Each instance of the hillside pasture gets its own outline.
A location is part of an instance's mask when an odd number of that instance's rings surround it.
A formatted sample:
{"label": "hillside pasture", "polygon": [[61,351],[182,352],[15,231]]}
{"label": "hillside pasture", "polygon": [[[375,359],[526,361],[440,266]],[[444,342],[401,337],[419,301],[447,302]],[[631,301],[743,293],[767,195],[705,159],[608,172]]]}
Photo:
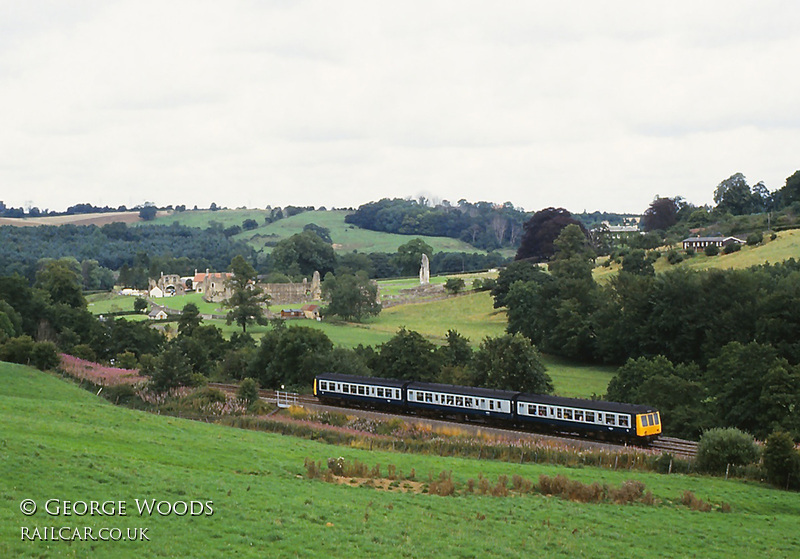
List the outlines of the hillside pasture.
{"label": "hillside pasture", "polygon": [[[94,395],[53,376],[24,367],[4,364],[0,364],[0,417],[3,454],[0,470],[4,485],[0,517],[0,556],[7,557],[297,557],[549,557],[612,556],[795,557],[800,555],[800,501],[792,494],[753,483],[682,475],[662,475],[587,467],[577,468],[360,450],[285,436],[236,429],[115,407]],[[483,477],[494,486],[501,476],[520,476],[535,483],[542,474],[552,477],[561,474],[581,482],[619,486],[626,480],[640,481],[654,496],[654,505],[585,504],[534,493],[507,497],[473,494],[443,497],[425,493],[394,491],[307,479],[305,460],[322,461],[338,456],[380,467],[383,473],[393,466],[401,477],[416,471],[415,480],[425,484],[447,471],[458,488]],[[149,541],[32,541],[21,538],[22,529],[92,526],[95,534],[102,528],[144,530]],[[83,516],[48,515],[43,506],[49,499],[124,503],[126,514]],[[138,512],[137,501],[163,502],[162,510],[194,501],[202,503],[199,516]],[[680,503],[685,490],[709,502],[729,504],[730,512],[697,512]],[[20,511],[26,498],[37,504],[37,513],[28,517]]]}

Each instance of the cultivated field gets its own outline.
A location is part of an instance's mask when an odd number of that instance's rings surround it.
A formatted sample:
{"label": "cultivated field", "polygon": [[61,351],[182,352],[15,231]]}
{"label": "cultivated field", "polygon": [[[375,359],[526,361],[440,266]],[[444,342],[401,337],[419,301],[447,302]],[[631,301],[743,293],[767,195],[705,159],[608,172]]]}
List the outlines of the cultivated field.
{"label": "cultivated field", "polygon": [[[0,505],[0,557],[388,557],[621,557],[800,557],[800,502],[796,495],[752,483],[679,475],[671,476],[592,468],[569,469],[562,467],[357,450],[283,436],[239,430],[118,408],[58,378],[21,366],[0,363],[0,426],[2,501]],[[473,494],[442,497],[421,492],[359,487],[307,479],[304,459],[324,461],[339,455],[387,470],[392,466],[405,478],[414,469],[421,488],[443,471],[452,471],[452,480],[461,488],[482,475],[494,485],[500,476],[519,476],[536,482],[541,474],[618,487],[626,480],[640,480],[653,495],[655,504],[584,504],[533,493],[503,497]],[[95,536],[101,528],[144,530],[149,541],[23,541],[21,531],[47,527],[93,528]],[[124,502],[126,515],[62,516],[48,515],[43,506],[47,500]],[[136,500],[162,502],[161,511],[195,501],[202,503],[200,516],[138,513]],[[686,489],[715,506],[712,512],[698,512],[680,503]],[[29,498],[39,509],[30,517],[22,513]],[[719,512],[721,504],[729,505],[731,512]]]}

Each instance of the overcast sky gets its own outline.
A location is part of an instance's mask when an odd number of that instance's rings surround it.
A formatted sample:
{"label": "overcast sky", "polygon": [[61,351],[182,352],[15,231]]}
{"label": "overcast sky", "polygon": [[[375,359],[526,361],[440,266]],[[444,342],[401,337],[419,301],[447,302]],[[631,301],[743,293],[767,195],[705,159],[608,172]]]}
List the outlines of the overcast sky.
{"label": "overcast sky", "polygon": [[505,202],[533,211],[549,206],[591,211],[643,212],[655,196],[682,196],[696,205],[711,203],[715,185],[738,171],[776,191],[800,165],[800,1],[546,1],[221,1],[119,0],[85,1],[0,0],[0,198],[9,206],[59,210],[76,203],[130,207],[141,203],[262,207],[293,205],[355,206],[385,197]]}

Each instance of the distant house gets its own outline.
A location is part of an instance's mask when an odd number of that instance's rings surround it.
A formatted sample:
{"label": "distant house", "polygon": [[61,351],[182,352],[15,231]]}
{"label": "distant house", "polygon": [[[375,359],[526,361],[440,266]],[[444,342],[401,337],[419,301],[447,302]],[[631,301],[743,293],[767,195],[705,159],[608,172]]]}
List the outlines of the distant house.
{"label": "distant house", "polygon": [[298,318],[305,318],[306,316],[302,309],[281,309],[281,318],[285,319]]}
{"label": "distant house", "polygon": [[697,250],[702,250],[709,246],[723,247],[733,244],[744,245],[745,241],[736,237],[731,236],[727,237],[691,237],[683,240],[682,242],[684,250],[690,249]]}
{"label": "distant house", "polygon": [[168,318],[168,314],[166,312],[164,308],[159,307],[155,307],[150,311],[148,315],[149,319],[154,320],[164,320]]}
{"label": "distant house", "polygon": [[164,295],[164,291],[160,288],[156,286],[156,287],[151,288],[149,292],[149,296],[152,298],[162,298],[166,295]]}
{"label": "distant house", "polygon": [[320,306],[315,304],[303,305],[302,310],[306,319],[316,320],[320,320]]}

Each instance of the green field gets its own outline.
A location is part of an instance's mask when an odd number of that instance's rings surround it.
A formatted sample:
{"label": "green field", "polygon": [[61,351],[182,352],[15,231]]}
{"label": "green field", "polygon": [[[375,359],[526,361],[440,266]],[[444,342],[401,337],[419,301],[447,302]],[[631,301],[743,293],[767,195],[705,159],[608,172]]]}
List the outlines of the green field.
{"label": "green field", "polygon": [[[0,556],[5,557],[462,557],[735,557],[800,557],[800,499],[791,494],[753,483],[679,475],[668,476],[620,471],[497,462],[357,450],[271,434],[245,431],[118,408],[58,378],[21,366],[0,363],[0,446],[1,450]],[[535,494],[501,497],[466,495],[447,497],[350,487],[305,479],[304,458],[323,461],[339,455],[407,473],[414,467],[420,480],[448,469],[459,486],[481,474],[493,483],[501,475],[519,475],[536,482],[540,474],[563,475],[586,483],[597,482],[617,486],[627,479],[641,480],[657,499],[656,505],[581,504]],[[22,534],[46,527],[92,528],[95,538],[101,528],[142,529],[149,541],[23,541]],[[126,515],[80,516],[48,515],[44,504],[49,500],[124,502]],[[212,515],[138,515],[135,499],[170,502],[211,502]],[[692,511],[677,502],[684,489],[713,504],[729,503],[731,513]],[[26,498],[35,501],[38,513],[27,517],[20,511]]]}
{"label": "green field", "polygon": [[[791,258],[800,259],[800,230],[788,230],[777,233],[776,240],[770,240],[765,234],[765,241],[761,245],[753,246],[742,246],[741,250],[727,255],[721,253],[717,256],[709,257],[702,252],[697,252],[694,256],[674,265],[669,264],[663,255],[653,264],[657,274],[674,268],[683,267],[696,270],[719,269],[743,269],[767,263],[775,264]],[[621,266],[613,263],[610,267],[599,266],[595,268],[593,273],[596,280],[600,282],[606,281],[620,270]],[[682,252],[681,245],[672,247]],[[661,251],[665,253],[668,247],[662,247]]]}
{"label": "green field", "polygon": [[307,211],[266,225],[264,219],[270,213],[265,210],[238,209],[213,211],[208,210],[186,211],[155,219],[147,224],[162,225],[169,225],[176,222],[190,227],[207,228],[213,221],[227,227],[236,225],[241,226],[245,219],[253,219],[259,224],[259,228],[237,234],[234,239],[246,241],[258,250],[271,250],[271,246],[281,240],[303,231],[303,227],[311,223],[329,229],[335,250],[341,253],[357,251],[365,253],[376,252],[395,253],[398,247],[416,238],[421,238],[433,248],[435,252],[464,252],[485,254],[484,250],[478,249],[462,241],[446,237],[437,237],[393,234],[362,229],[345,223],[344,218],[350,212],[343,210],[319,211]]}

